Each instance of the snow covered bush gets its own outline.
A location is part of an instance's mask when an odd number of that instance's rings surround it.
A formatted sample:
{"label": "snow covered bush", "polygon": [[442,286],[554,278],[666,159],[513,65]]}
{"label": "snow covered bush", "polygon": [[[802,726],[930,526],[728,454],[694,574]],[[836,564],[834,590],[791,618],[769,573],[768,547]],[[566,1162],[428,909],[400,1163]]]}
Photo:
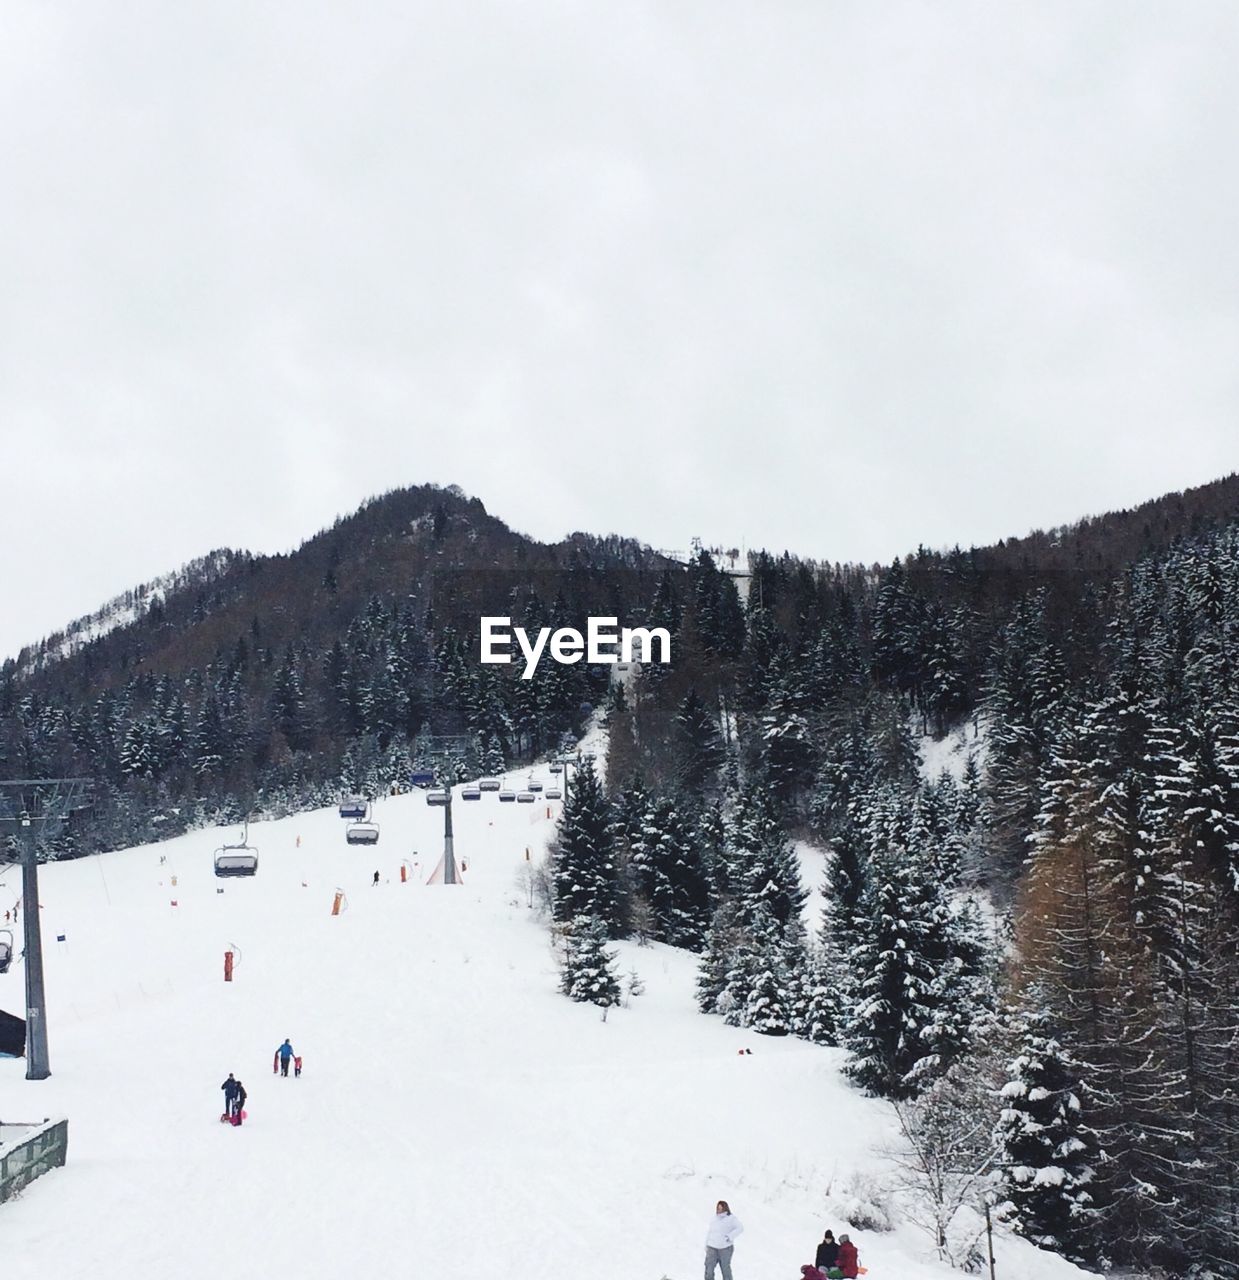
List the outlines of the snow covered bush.
{"label": "snow covered bush", "polygon": [[889,1189],[877,1178],[867,1174],[858,1173],[840,1188],[831,1201],[838,1214],[851,1227],[859,1231],[887,1232],[893,1229],[894,1220]]}
{"label": "snow covered bush", "polygon": [[564,941],[560,990],[574,1001],[594,1003],[604,1008],[621,1004],[621,985],[615,969],[616,953],[607,947],[605,925],[593,917],[578,917],[563,931]]}
{"label": "snow covered bush", "polygon": [[905,1218],[929,1234],[939,1257],[953,1267],[968,1269],[977,1256],[978,1244],[984,1228],[983,1207],[994,1159],[990,1136],[993,1123],[991,1089],[979,1075],[976,1063],[966,1069],[957,1067],[938,1080],[915,1100],[893,1103],[903,1140],[889,1155],[895,1167]]}

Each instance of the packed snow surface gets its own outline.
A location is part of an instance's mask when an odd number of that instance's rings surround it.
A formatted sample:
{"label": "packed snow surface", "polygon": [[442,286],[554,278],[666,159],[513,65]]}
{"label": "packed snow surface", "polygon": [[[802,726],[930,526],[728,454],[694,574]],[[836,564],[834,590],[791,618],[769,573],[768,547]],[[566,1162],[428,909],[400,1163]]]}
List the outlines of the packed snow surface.
{"label": "packed snow surface", "polygon": [[[216,880],[212,853],[237,831],[197,831],[169,842],[41,868],[52,1078],[28,1083],[23,1060],[0,1059],[0,1118],[15,1122],[69,1116],[69,1162],[0,1207],[5,1280],[256,1280],[277,1274],[302,1280],[372,1276],[459,1280],[686,1280],[700,1276],[705,1230],[716,1199],[726,1198],[745,1226],[734,1257],[735,1280],[792,1280],[827,1226],[848,1231],[843,1205],[881,1195],[891,1173],[879,1149],[895,1136],[890,1112],[841,1080],[839,1051],[756,1036],[695,1012],[693,957],[661,946],[621,945],[620,971],[639,970],[647,990],[610,1014],[561,997],[547,931],[530,906],[523,876],[542,859],[554,825],[546,805],[499,805],[494,795],[453,806],[458,857],[467,867],[463,886],[426,884],[442,848],[443,813],[417,793],[378,801],[379,846],[349,847],[334,809],[250,826],[261,864],[256,878]],[[873,1280],[948,1276],[922,1236],[905,1224],[890,1233],[850,1230]],[[999,1241],[1002,1280],[1042,1280],[1081,1273],[1019,1241]],[[248,1120],[239,1130],[220,1123],[222,1082],[231,1070],[246,1084]],[[273,1053],[286,1036],[305,1061],[301,1079],[273,1075]],[[23,966],[0,977],[0,1008],[21,1011]],[[6,909],[20,880],[13,868],[0,876]],[[226,949],[238,955],[234,982],[222,980]],[[330,914],[337,889],[347,907]]]}

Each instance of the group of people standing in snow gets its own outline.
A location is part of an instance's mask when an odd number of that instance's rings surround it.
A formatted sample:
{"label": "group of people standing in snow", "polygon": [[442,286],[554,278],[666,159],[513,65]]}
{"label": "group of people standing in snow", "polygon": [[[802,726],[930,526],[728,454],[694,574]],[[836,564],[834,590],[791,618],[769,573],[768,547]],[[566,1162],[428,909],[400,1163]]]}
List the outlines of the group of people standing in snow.
{"label": "group of people standing in snow", "polygon": [[[244,1105],[248,1095],[241,1081],[231,1071],[221,1086],[225,1101],[225,1110],[220,1120],[239,1127],[246,1116]],[[273,1071],[287,1077],[289,1073],[289,1064],[293,1065],[295,1077],[300,1077],[302,1069],[302,1058],[296,1054],[287,1037],[284,1042],[276,1049],[273,1061]]]}
{"label": "group of people standing in snow", "polygon": [[288,1037],[275,1052],[273,1063],[273,1071],[277,1071],[284,1077],[288,1076],[290,1063],[294,1066],[294,1077],[300,1077],[302,1068],[302,1058],[296,1055]]}
{"label": "group of people standing in snow", "polygon": [[244,1104],[247,1097],[247,1093],[242,1083],[230,1072],[227,1078],[221,1087],[223,1091],[225,1100],[225,1111],[221,1119],[238,1127],[242,1123],[244,1116]]}
{"label": "group of people standing in snow", "polygon": [[802,1280],[817,1280],[821,1277],[827,1277],[831,1280],[854,1280],[860,1273],[858,1253],[848,1234],[841,1234],[836,1243],[832,1230],[827,1229],[817,1248],[814,1265],[802,1267]]}
{"label": "group of people standing in snow", "polygon": [[[817,1248],[814,1264],[807,1264],[801,1268],[802,1280],[854,1280],[861,1272],[857,1250],[847,1234],[841,1234],[837,1242],[832,1231],[828,1229]],[[735,1239],[743,1230],[743,1226],[726,1201],[719,1200],[707,1231],[704,1280],[714,1280],[716,1269],[721,1268],[722,1280],[733,1280],[731,1265]]]}

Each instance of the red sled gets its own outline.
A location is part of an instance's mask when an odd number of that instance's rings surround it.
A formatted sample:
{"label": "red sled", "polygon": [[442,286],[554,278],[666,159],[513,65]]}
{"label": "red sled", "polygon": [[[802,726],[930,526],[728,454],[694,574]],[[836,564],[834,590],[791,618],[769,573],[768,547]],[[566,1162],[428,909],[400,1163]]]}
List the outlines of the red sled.
{"label": "red sled", "polygon": [[280,1068],[280,1056],[278,1050],[277,1050],[273,1058],[273,1073],[278,1073]]}

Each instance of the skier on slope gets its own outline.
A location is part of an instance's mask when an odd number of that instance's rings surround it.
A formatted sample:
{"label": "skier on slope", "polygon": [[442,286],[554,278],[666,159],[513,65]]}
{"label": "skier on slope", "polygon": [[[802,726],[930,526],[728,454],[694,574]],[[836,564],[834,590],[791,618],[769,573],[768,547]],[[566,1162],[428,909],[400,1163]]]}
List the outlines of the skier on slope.
{"label": "skier on slope", "polygon": [[290,1040],[286,1038],[276,1051],[273,1064],[273,1069],[278,1067],[281,1075],[287,1078],[291,1059],[295,1056]]}

